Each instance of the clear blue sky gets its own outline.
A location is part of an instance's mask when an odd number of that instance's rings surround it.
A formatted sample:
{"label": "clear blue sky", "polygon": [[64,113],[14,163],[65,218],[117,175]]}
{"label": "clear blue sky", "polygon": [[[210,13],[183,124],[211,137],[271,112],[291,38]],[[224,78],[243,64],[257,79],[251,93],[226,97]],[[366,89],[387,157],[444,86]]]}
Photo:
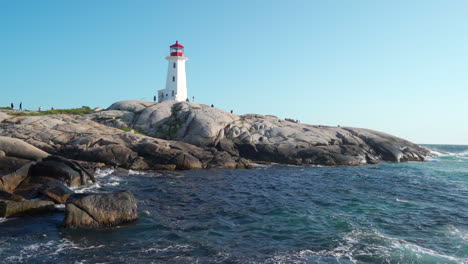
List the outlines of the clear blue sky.
{"label": "clear blue sky", "polygon": [[315,1],[310,0],[182,1],[118,1],[0,0],[0,105],[5,106],[22,101],[26,109],[79,107],[83,105],[106,107],[116,101],[128,99],[151,99],[157,90],[165,87],[168,47],[178,39],[186,47],[188,88],[190,97],[195,96],[197,101],[240,114],[248,113],[270,114],[298,119],[304,123],[364,127],[384,131],[420,143],[441,143],[468,144],[468,1],[395,0]]}

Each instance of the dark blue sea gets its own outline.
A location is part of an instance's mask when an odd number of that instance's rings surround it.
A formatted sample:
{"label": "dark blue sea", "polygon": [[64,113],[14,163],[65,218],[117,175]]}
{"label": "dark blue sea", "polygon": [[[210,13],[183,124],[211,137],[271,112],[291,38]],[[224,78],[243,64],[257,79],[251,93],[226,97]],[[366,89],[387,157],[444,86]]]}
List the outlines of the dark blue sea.
{"label": "dark blue sea", "polygon": [[0,219],[0,263],[468,263],[468,146],[428,145],[433,151],[433,157],[426,162],[392,163],[353,167],[305,167],[274,165],[247,170],[219,169],[167,172],[163,171],[143,172],[116,170],[102,170],[98,172],[99,184],[76,190],[80,192],[103,192],[130,189],[139,201],[140,220],[130,225],[104,230],[69,230],[59,227],[64,213],[13,219]]}

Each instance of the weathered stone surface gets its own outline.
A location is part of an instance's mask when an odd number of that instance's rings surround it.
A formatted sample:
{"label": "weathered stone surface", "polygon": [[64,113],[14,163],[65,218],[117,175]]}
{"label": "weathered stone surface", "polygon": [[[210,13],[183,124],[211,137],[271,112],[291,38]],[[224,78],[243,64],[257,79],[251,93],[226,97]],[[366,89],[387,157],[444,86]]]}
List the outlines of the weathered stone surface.
{"label": "weathered stone surface", "polygon": [[13,171],[31,162],[31,160],[16,158],[12,157],[8,157],[4,156],[5,157],[0,157],[0,171],[4,171],[8,172]]}
{"label": "weathered stone surface", "polygon": [[54,211],[54,202],[50,201],[18,201],[0,200],[0,217],[6,217],[22,215],[30,215],[34,214]]}
{"label": "weathered stone surface", "polygon": [[10,157],[35,161],[48,156],[49,154],[21,140],[15,138],[0,136],[0,151],[4,152],[5,156]]}
{"label": "weathered stone surface", "polygon": [[[0,123],[0,135],[9,136],[23,139],[29,143],[56,155],[60,155],[75,160],[84,160],[90,162],[104,163],[111,166],[117,166],[132,169],[166,169],[175,168],[179,169],[224,167],[219,158],[225,156],[224,151],[210,150],[187,143],[154,138],[124,131],[95,122],[109,123],[105,120],[107,110],[83,116],[63,115],[37,116],[30,116],[23,118],[11,117],[8,123]],[[157,152],[139,152],[141,144],[155,144]],[[248,162],[238,157],[232,157],[232,160],[244,163]],[[115,112],[121,112],[123,116],[126,112],[122,110],[111,110]]]}
{"label": "weathered stone surface", "polygon": [[136,100],[126,100],[124,101],[120,101],[113,104],[107,109],[110,110],[121,110],[133,112],[139,112],[152,105],[157,104],[155,103],[146,101]]}
{"label": "weathered stone surface", "polygon": [[74,192],[70,189],[64,184],[58,181],[54,181],[45,185],[40,191],[42,194],[48,197],[57,203],[61,204],[65,204],[68,199]]}
{"label": "weathered stone surface", "polygon": [[35,163],[33,162],[29,162],[29,164],[27,164],[15,171],[6,175],[1,176],[0,181],[0,188],[8,192],[13,192],[22,181],[25,180],[29,173],[30,167]]}
{"label": "weathered stone surface", "polygon": [[123,192],[100,194],[76,194],[70,198],[69,202],[66,207],[66,213],[63,226],[69,228],[93,228],[110,227],[134,221],[138,219],[137,206],[135,198],[130,191],[121,191]]}
{"label": "weathered stone surface", "polygon": [[[107,110],[83,116],[70,116],[60,115],[41,117],[11,117],[0,124],[0,135],[23,138],[29,143],[51,153],[62,155],[72,159],[100,162],[110,165],[136,169],[149,169],[172,168],[181,169],[223,167],[244,167],[249,162],[244,159],[265,162],[273,162],[303,165],[309,164],[324,165],[351,165],[370,164],[382,161],[402,161],[423,160],[429,153],[426,149],[405,140],[383,133],[366,129],[347,127],[333,127],[302,124],[267,115],[250,114],[238,116],[206,105],[186,102],[167,101],[160,103],[129,100],[115,103]],[[135,129],[135,133],[126,132],[114,128]],[[136,134],[140,132],[149,136]]]}
{"label": "weathered stone surface", "polygon": [[3,190],[0,190],[0,200],[8,200],[17,201],[21,201],[25,200],[24,197],[14,194],[8,192]]}
{"label": "weathered stone surface", "polygon": [[[209,106],[185,102],[166,101],[162,103],[152,105],[142,110],[134,116],[133,120],[126,119],[124,126],[133,127],[149,135],[159,138],[168,138],[189,143],[202,147],[215,147],[220,151],[229,153],[233,157],[239,156],[258,161],[265,161],[294,164],[347,165],[357,165],[382,161],[408,161],[417,160],[421,161],[429,154],[427,150],[408,141],[380,132],[365,129],[346,127],[314,126],[281,119],[274,116],[251,114],[237,116]],[[225,166],[231,168],[230,161],[226,160]],[[131,108],[128,101],[126,108]]]}
{"label": "weathered stone surface", "polygon": [[41,191],[49,184],[58,180],[48,177],[28,177],[22,181],[20,185],[19,184],[13,193],[17,195],[19,195],[29,200],[38,198],[42,196],[42,195]]}
{"label": "weathered stone surface", "polygon": [[32,166],[30,170],[30,177],[35,178],[44,177],[56,179],[67,184],[69,186],[73,187],[81,185],[81,180],[80,173],[74,170],[65,164],[60,162],[54,161],[42,161]]}
{"label": "weathered stone surface", "polygon": [[230,114],[218,109],[206,105],[187,102],[166,101],[147,108],[142,111],[134,120],[134,127],[139,130],[144,132],[149,135],[159,138],[179,140],[199,146],[215,146],[222,137],[222,131],[226,126],[239,118],[237,115]]}

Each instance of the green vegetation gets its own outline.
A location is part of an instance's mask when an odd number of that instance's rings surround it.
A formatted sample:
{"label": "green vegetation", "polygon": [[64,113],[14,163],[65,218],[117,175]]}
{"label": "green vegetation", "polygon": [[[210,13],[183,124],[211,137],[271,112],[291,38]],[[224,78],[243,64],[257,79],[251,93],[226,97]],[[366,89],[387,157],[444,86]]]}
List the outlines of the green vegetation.
{"label": "green vegetation", "polygon": [[137,134],[143,135],[147,136],[146,135],[145,133],[140,131],[133,128],[126,127],[124,128],[119,128],[124,131],[129,132],[133,130],[134,133]]}
{"label": "green vegetation", "polygon": [[9,107],[0,107],[0,110],[10,110],[13,108]]}
{"label": "green vegetation", "polygon": [[94,110],[90,109],[82,108],[76,108],[72,109],[58,109],[45,111],[37,112],[19,112],[9,113],[10,115],[21,116],[37,116],[52,115],[59,114],[78,115],[82,115],[87,114],[94,113]]}
{"label": "green vegetation", "polygon": [[177,120],[169,120],[162,125],[158,127],[158,133],[160,133],[164,135],[169,139],[173,139],[178,130],[180,126],[181,125],[185,123],[185,121]]}
{"label": "green vegetation", "polygon": [[173,117],[176,117],[178,113],[182,108],[183,105],[181,103],[177,103],[177,104],[172,105],[171,109],[171,113]]}

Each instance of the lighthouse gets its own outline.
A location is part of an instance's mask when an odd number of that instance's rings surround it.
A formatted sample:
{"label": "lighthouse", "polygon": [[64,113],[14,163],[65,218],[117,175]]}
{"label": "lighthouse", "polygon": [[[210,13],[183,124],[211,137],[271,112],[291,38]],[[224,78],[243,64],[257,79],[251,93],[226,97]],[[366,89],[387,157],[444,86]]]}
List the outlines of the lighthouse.
{"label": "lighthouse", "polygon": [[170,55],[165,58],[168,60],[168,69],[167,74],[166,85],[165,89],[158,90],[158,102],[162,102],[167,100],[184,101],[188,99],[186,77],[185,62],[189,59],[184,56],[184,47],[176,41],[176,43],[170,46]]}

